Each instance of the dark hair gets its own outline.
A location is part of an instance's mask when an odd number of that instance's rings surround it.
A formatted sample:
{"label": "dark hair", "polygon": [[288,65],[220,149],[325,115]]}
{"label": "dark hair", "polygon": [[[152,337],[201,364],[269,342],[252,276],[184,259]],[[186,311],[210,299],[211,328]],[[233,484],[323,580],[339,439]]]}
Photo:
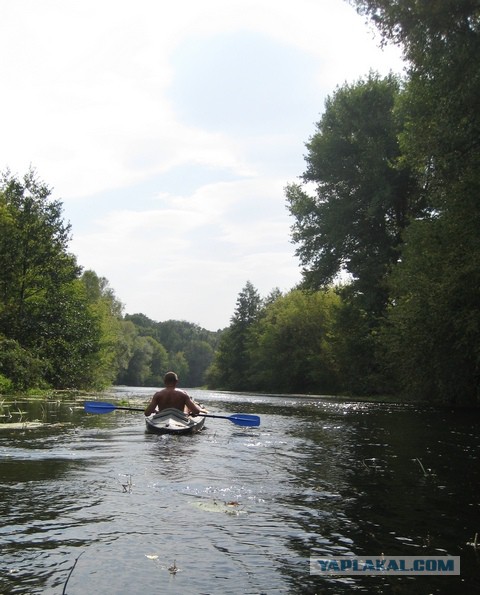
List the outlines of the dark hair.
{"label": "dark hair", "polygon": [[164,383],[167,384],[172,384],[178,382],[178,378],[177,374],[171,371],[169,372],[167,372],[164,377]]}

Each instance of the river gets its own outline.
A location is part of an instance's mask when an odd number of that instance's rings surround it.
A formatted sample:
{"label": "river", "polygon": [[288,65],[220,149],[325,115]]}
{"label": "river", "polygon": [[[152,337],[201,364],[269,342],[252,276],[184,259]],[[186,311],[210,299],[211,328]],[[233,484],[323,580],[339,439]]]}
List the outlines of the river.
{"label": "river", "polygon": [[[237,595],[370,593],[377,594],[471,594],[480,592],[480,550],[471,545],[480,528],[480,418],[477,413],[442,411],[408,405],[377,404],[334,399],[235,394],[192,390],[190,394],[215,414],[253,413],[261,416],[261,427],[240,427],[228,420],[207,418],[206,429],[197,435],[180,437],[145,434],[143,414],[121,410],[105,415],[86,414],[80,398],[5,400],[0,407],[0,542],[1,546],[0,593],[95,595],[148,593]],[[310,574],[310,557],[347,556],[461,556],[461,576],[331,576]],[[149,399],[152,389],[118,387],[92,398],[141,408]]]}

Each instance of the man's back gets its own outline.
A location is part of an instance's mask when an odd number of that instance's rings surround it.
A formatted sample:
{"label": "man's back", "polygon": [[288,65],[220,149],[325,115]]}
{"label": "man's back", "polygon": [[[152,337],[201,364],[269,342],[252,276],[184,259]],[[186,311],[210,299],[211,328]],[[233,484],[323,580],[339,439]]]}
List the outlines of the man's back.
{"label": "man's back", "polygon": [[167,372],[164,378],[165,388],[159,391],[154,394],[150,403],[145,410],[145,415],[148,416],[155,412],[155,410],[161,411],[168,408],[174,408],[186,413],[197,414],[202,410],[194,403],[186,392],[176,388],[178,377],[174,372]]}
{"label": "man's back", "polygon": [[174,408],[178,409],[183,412],[188,398],[185,392],[181,390],[172,387],[169,387],[157,392],[154,396],[158,410],[161,411],[168,408]]}

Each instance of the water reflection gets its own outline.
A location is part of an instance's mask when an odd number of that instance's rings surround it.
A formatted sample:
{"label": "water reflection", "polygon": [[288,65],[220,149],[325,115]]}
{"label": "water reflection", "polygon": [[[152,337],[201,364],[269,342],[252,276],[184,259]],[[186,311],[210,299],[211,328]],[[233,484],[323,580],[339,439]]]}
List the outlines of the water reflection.
{"label": "water reflection", "polygon": [[[465,545],[480,528],[478,455],[480,447],[478,418],[399,406],[375,405],[323,400],[200,392],[193,395],[214,413],[255,413],[262,416],[261,428],[241,428],[226,420],[208,420],[206,432],[189,437],[146,435],[142,415],[122,411],[109,415],[86,415],[77,401],[52,404],[16,403],[26,421],[41,420],[44,425],[35,429],[0,429],[0,498],[2,561],[0,593],[61,593],[68,580],[67,593],[132,593],[140,588],[165,593],[352,593],[478,593],[478,564],[473,547]],[[401,555],[446,554],[462,556],[462,577],[327,578],[309,575],[309,555]],[[152,390],[125,388],[100,400],[122,397],[136,406],[147,401]]]}
{"label": "water reflection", "polygon": [[[479,522],[478,495],[473,487],[478,485],[478,465],[472,468],[472,460],[478,460],[478,444],[474,446],[470,439],[478,433],[478,425],[472,420],[460,433],[462,438],[454,444],[444,438],[458,432],[458,417],[436,412],[394,408],[355,407],[354,413],[338,406],[338,412],[325,416],[325,409],[302,432],[297,426],[298,446],[306,455],[296,467],[296,478],[299,483],[299,493],[295,500],[295,514],[304,531],[300,538],[292,539],[291,547],[306,556],[312,551],[322,555],[354,554],[359,555],[461,555],[464,572],[469,578],[430,578],[430,593],[451,592],[453,582],[457,583],[454,588],[466,593],[478,592],[478,562],[466,544]],[[348,580],[349,588],[375,592],[424,593],[424,585],[412,577],[386,581],[375,578]],[[317,581],[310,579],[311,593],[315,592]],[[327,488],[335,485],[333,493]],[[300,592],[308,592],[304,585]]]}

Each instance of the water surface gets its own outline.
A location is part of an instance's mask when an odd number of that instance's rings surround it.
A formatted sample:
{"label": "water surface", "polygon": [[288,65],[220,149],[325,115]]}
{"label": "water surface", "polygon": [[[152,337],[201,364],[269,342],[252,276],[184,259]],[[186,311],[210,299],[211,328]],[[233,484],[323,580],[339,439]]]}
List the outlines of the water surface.
{"label": "water surface", "polygon": [[[369,593],[468,594],[480,592],[478,552],[469,544],[480,529],[479,469],[480,431],[478,415],[405,406],[343,401],[188,391],[214,414],[255,413],[262,417],[260,428],[242,428],[226,420],[208,419],[205,432],[188,437],[146,435],[142,413],[119,411],[106,415],[85,414],[81,401],[28,402],[4,403],[0,437],[0,534],[1,554],[0,593],[130,594],[143,591],[178,594],[317,594]],[[461,577],[326,577],[309,575],[309,556],[376,555],[461,555]],[[144,406],[152,390],[121,387],[97,398],[116,402],[127,399],[133,407]]]}

